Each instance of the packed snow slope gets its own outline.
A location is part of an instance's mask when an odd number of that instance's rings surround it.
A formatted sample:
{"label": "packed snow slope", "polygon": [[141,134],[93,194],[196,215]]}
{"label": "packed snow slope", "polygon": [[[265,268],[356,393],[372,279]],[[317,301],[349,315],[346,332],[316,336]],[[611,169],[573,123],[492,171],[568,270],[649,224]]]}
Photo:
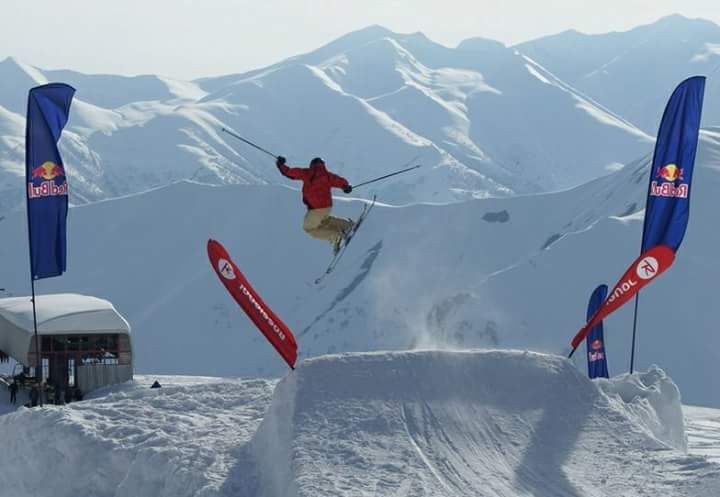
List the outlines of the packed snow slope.
{"label": "packed snow slope", "polygon": [[[37,282],[40,293],[75,292],[110,299],[132,324],[137,371],[174,374],[251,375],[281,374],[286,367],[222,287],[209,265],[205,249],[208,237],[221,241],[256,289],[298,336],[301,358],[327,353],[431,346],[457,348],[485,346],[560,352],[583,323],[588,296],[599,283],[613,284],[638,253],[649,168],[648,158],[579,188],[551,194],[479,200],[447,205],[377,206],[352,243],[339,267],[322,286],[312,284],[331,258],[328,244],[308,238],[301,228],[304,211],[298,191],[280,187],[254,186],[218,187],[182,182],[146,193],[72,209],[69,216],[69,271],[61,277]],[[715,225],[716,192],[720,190],[720,131],[706,130],[702,136],[693,192],[690,225],[674,267],[642,293],[639,318],[638,367],[661,363],[681,387],[687,403],[720,406],[720,392],[707,386],[707,378],[712,377],[720,345],[712,312],[715,282],[720,278],[715,251],[720,241]],[[0,221],[0,287],[13,296],[29,294],[25,216],[18,212]],[[630,305],[605,320],[611,374],[621,373],[627,369],[632,318]],[[361,200],[336,201],[338,215],[358,215]],[[575,355],[582,369],[584,352]]]}
{"label": "packed snow slope", "polygon": [[[410,496],[575,497],[661,495],[671,497],[711,497],[720,492],[720,467],[700,456],[685,456],[674,434],[684,435],[678,392],[671,380],[658,370],[611,382],[602,388],[586,379],[566,359],[518,351],[486,351],[452,352],[422,351],[412,352],[334,355],[305,361],[277,385],[269,380],[160,377],[163,389],[148,389],[154,377],[140,377],[137,382],[97,393],[96,398],[58,408],[23,409],[0,417],[0,434],[6,448],[0,454],[0,465],[13,470],[0,472],[3,496],[189,497]],[[621,393],[632,390],[636,395],[626,400]]]}
{"label": "packed snow slope", "polygon": [[720,125],[720,79],[717,72],[720,67],[720,26],[710,21],[673,15],[649,25],[641,26],[628,31],[589,35],[572,30],[516,45],[516,49],[556,75],[579,92],[620,114],[629,121],[652,135],[656,133],[665,103],[676,85],[681,81],[693,75],[707,75],[703,121],[705,125]]}
{"label": "packed snow slope", "polygon": [[281,181],[266,157],[219,131],[228,127],[289,158],[291,163],[304,165],[314,156],[322,155],[333,169],[360,182],[411,162],[423,163],[423,169],[380,185],[384,197],[390,202],[447,201],[554,190],[577,185],[607,173],[607,169],[636,158],[652,138],[612,112],[577,92],[543,68],[502,44],[477,38],[466,41],[454,49],[441,46],[419,34],[404,35],[375,26],[345,36],[317,50],[256,71],[187,83],[155,76],[87,75],[71,71],[45,71],[11,58],[0,61],[0,200],[0,214],[23,203],[24,117],[28,88],[58,79],[74,85],[78,89],[62,144],[63,159],[76,184],[72,201],[77,204],[129,194],[188,178],[214,184],[274,184]]}
{"label": "packed snow slope", "polygon": [[688,440],[688,447],[691,452],[695,454],[705,456],[714,461],[720,463],[720,410],[693,406],[684,406],[683,410],[686,416],[686,429]]}

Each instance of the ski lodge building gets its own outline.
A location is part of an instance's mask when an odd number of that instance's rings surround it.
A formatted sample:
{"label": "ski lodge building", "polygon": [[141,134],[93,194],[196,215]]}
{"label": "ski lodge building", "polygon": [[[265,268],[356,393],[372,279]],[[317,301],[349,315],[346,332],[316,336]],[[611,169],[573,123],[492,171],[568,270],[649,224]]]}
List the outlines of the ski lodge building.
{"label": "ski lodge building", "polygon": [[[36,300],[37,323],[43,379],[49,385],[61,388],[79,388],[84,394],[102,386],[123,382],[133,378],[133,359],[129,324],[107,300],[76,294],[37,295]],[[34,376],[34,368],[37,364],[32,302],[30,297],[0,298],[0,352],[14,359]]]}

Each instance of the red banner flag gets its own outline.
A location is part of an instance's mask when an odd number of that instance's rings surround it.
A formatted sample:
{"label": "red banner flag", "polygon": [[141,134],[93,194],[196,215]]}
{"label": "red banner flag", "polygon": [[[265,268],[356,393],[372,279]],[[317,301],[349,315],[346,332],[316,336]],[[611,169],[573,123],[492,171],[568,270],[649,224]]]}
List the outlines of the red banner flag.
{"label": "red banner flag", "polygon": [[641,254],[632,264],[596,312],[583,328],[576,334],[571,343],[573,352],[585,338],[592,328],[598,324],[606,317],[626,303],[642,288],[653,281],[673,264],[675,257],[675,253],[670,247],[663,245],[658,245]]}
{"label": "red banner flag", "polygon": [[297,343],[291,331],[275,314],[259,296],[219,242],[210,239],[207,246],[208,254],[212,266],[221,281],[235,300],[242,308],[248,316],[293,370],[297,357]]}

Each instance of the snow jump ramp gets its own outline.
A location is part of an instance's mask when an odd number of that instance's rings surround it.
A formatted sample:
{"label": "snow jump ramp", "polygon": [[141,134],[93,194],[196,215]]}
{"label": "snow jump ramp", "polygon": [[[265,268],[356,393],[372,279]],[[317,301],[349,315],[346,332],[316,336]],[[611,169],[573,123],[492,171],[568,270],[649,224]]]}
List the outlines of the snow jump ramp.
{"label": "snow jump ramp", "polygon": [[[237,466],[226,482],[234,494],[254,497],[339,496],[470,496],[474,497],[684,495],[701,496],[720,495],[720,478],[716,467],[673,448],[652,433],[672,433],[673,427],[658,428],[664,421],[654,416],[652,402],[638,398],[640,415],[618,396],[605,393],[563,358],[519,351],[479,351],[457,352],[411,352],[334,355],[308,360],[278,384],[271,405],[253,439],[240,452]],[[649,384],[649,391],[669,397],[663,410],[678,419],[683,431],[681,408],[676,387],[662,374],[652,380],[666,383],[663,388]],[[695,471],[697,478],[687,476]]]}
{"label": "snow jump ramp", "polygon": [[306,360],[283,379],[158,377],[164,388],[149,389],[157,376],[136,375],[135,381],[98,391],[93,398],[60,407],[10,409],[0,417],[0,467],[0,497],[422,497],[426,496],[521,497],[716,497],[720,495],[720,466],[704,457],[684,454],[685,436],[678,389],[660,369],[607,381],[591,382],[565,358],[515,351],[419,351],[333,355]]}

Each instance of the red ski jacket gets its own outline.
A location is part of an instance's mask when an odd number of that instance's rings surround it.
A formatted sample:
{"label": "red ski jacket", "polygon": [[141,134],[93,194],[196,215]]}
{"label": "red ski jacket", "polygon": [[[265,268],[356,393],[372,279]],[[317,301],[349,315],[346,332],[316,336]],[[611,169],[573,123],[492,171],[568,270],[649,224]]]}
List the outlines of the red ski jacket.
{"label": "red ski jacket", "polygon": [[291,168],[286,165],[277,166],[281,173],[290,179],[303,181],[303,203],[310,209],[315,209],[328,208],[332,206],[332,201],[331,188],[336,188],[343,189],[349,186],[348,181],[344,178],[330,172],[321,164],[314,164],[307,168]]}

